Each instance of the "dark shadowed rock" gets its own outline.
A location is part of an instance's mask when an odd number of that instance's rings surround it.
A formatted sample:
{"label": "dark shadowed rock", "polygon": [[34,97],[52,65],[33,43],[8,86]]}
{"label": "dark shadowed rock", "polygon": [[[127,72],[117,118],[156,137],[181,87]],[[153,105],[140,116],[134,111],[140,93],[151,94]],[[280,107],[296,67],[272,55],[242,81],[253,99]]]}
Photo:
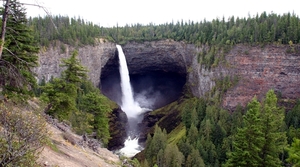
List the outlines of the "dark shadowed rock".
{"label": "dark shadowed rock", "polygon": [[124,113],[119,107],[118,109],[114,109],[112,113],[110,115],[110,120],[109,122],[111,139],[109,140],[108,147],[109,150],[116,150],[121,148],[124,147],[124,144],[126,137],[127,139],[127,135],[126,131],[128,119],[127,118],[126,113]]}

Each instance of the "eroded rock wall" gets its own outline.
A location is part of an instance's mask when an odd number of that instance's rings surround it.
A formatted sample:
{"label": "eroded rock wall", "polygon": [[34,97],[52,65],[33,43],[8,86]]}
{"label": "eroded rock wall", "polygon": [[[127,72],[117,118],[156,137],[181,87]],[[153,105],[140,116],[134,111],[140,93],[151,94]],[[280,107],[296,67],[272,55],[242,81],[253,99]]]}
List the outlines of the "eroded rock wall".
{"label": "eroded rock wall", "polygon": [[[116,49],[115,44],[108,42],[100,42],[93,46],[88,46],[76,48],[57,42],[56,46],[45,49],[40,49],[42,50],[39,55],[39,67],[35,68],[34,70],[37,75],[38,80],[40,80],[44,77],[47,82],[53,77],[59,77],[61,73],[64,69],[60,66],[62,58],[69,58],[74,50],[78,50],[78,57],[84,67],[85,66],[88,70],[88,74],[89,78],[95,86],[98,86],[100,81],[101,69],[105,64],[108,60],[108,59],[114,55]],[[61,48],[63,44],[65,50],[64,52]]]}
{"label": "eroded rock wall", "polygon": [[284,99],[296,99],[300,98],[300,59],[299,48],[296,47],[296,53],[287,53],[288,46],[282,46],[270,45],[263,47],[257,46],[253,47],[242,45],[236,45],[225,58],[229,64],[230,75],[235,75],[240,78],[237,85],[227,91],[223,100],[223,105],[225,108],[232,109],[239,104],[245,106],[255,95],[259,99],[263,98],[268,90],[272,89]]}

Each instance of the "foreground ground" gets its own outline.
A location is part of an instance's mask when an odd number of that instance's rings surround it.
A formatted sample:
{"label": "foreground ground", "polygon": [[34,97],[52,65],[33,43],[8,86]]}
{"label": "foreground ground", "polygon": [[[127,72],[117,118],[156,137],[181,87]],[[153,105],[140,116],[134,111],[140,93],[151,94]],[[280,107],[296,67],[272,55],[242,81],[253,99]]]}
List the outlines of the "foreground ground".
{"label": "foreground ground", "polygon": [[[64,134],[66,133],[54,126],[49,124],[48,126],[50,134],[50,144],[43,149],[39,157],[38,161],[41,166],[58,167],[114,167],[121,166],[121,163],[119,157],[108,150],[104,148],[98,148],[98,153],[97,153],[90,149],[79,145],[74,145],[70,143],[73,143],[65,139]],[[71,135],[75,140],[79,141],[83,137],[68,132],[68,135]]]}

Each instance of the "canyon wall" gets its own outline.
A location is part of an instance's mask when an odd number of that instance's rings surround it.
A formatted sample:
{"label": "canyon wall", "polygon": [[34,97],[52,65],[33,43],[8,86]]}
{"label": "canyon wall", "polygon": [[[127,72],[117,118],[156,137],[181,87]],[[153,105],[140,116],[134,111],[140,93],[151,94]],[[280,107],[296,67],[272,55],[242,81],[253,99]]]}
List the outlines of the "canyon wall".
{"label": "canyon wall", "polygon": [[245,106],[255,95],[258,99],[262,99],[263,97],[269,89],[273,89],[279,96],[286,101],[300,98],[300,52],[299,47],[295,46],[295,53],[287,53],[291,46],[275,45],[271,45],[263,47],[259,46],[252,47],[241,45],[236,45],[225,58],[229,64],[229,74],[238,76],[239,80],[238,84],[227,91],[223,100],[223,106],[226,108],[231,109],[239,104]]}
{"label": "canyon wall", "polygon": [[115,53],[115,44],[107,42],[103,42],[102,40],[94,46],[86,46],[78,48],[75,48],[71,46],[66,45],[56,41],[56,46],[51,46],[48,48],[42,48],[39,54],[39,67],[35,68],[34,71],[37,75],[39,81],[44,78],[47,82],[53,77],[59,77],[61,73],[64,69],[59,65],[62,64],[62,59],[69,58],[75,49],[78,51],[78,57],[84,67],[85,66],[87,69],[89,78],[95,86],[99,86],[101,71],[102,68],[105,64]]}
{"label": "canyon wall", "polygon": [[[200,97],[213,88],[215,84],[215,80],[227,75],[236,76],[239,78],[239,82],[232,88],[227,91],[223,99],[223,105],[225,108],[232,109],[239,104],[244,105],[255,96],[262,98],[269,89],[273,89],[285,99],[296,99],[300,97],[300,59],[299,48],[293,53],[286,53],[290,46],[282,46],[268,45],[263,47],[257,46],[235,45],[225,57],[227,62],[219,65],[209,70],[200,65],[197,60],[197,54],[201,51],[201,47],[197,47],[191,44],[187,44],[183,42],[177,42],[170,40],[139,43],[129,43],[124,46],[122,46],[128,63],[130,73],[140,73],[151,70],[170,71],[186,76],[187,84],[193,95]],[[105,73],[110,70],[116,69],[109,69],[109,64],[118,63],[115,61],[111,61],[116,55],[116,48],[114,43],[104,42],[100,42],[93,46],[86,46],[79,49],[79,58],[82,63],[89,71],[88,75],[95,86],[99,86],[100,82],[101,72]],[[56,47],[49,48],[39,54],[39,67],[35,69],[38,78],[49,80],[51,76],[55,77],[59,76],[62,70],[59,66],[61,58],[69,57],[72,52],[75,48],[66,46],[66,50],[63,54],[59,45]]]}

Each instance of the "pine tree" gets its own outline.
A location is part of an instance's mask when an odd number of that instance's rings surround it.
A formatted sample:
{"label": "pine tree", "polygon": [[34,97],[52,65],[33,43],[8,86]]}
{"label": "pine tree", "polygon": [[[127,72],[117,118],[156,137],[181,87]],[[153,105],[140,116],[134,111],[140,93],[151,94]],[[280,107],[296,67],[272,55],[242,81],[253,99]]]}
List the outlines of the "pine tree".
{"label": "pine tree", "polygon": [[62,60],[63,64],[60,66],[65,67],[66,67],[66,70],[62,72],[62,77],[66,82],[75,84],[78,86],[80,86],[80,82],[81,84],[86,78],[87,75],[86,74],[87,70],[82,66],[78,58],[77,59],[78,53],[75,49],[70,58]]}
{"label": "pine tree", "polygon": [[264,139],[263,138],[261,123],[261,119],[259,117],[260,113],[260,109],[261,107],[259,102],[258,102],[255,97],[248,105],[248,110],[246,114],[244,115],[243,120],[244,127],[238,129],[237,133],[235,136],[233,143],[233,150],[232,152],[228,154],[228,161],[227,161],[225,166],[230,167],[234,167],[238,166],[243,167],[256,167],[260,165],[262,160],[260,156],[260,154]]}
{"label": "pine tree", "polygon": [[38,66],[37,59],[38,61],[37,53],[40,51],[35,40],[34,41],[33,32],[28,28],[27,23],[25,8],[16,0],[12,0],[9,4],[10,13],[7,20],[6,33],[3,53],[2,57],[3,61],[0,62],[5,65],[2,65],[0,70],[0,74],[3,80],[1,84],[5,85],[6,89],[24,93],[31,93],[32,87],[36,86],[36,81],[32,72],[32,68]]}
{"label": "pine tree", "polygon": [[263,109],[261,115],[262,127],[262,131],[264,139],[264,142],[261,151],[260,156],[262,160],[262,162],[261,166],[264,167],[264,166],[273,167],[281,166],[280,153],[283,153],[286,146],[286,134],[284,131],[284,111],[278,107],[277,106],[277,98],[274,92],[274,90],[271,90],[267,92],[265,102],[264,100]]}
{"label": "pine tree", "polygon": [[156,124],[155,127],[155,131],[153,137],[148,136],[146,143],[145,154],[147,160],[150,166],[152,166],[156,163],[157,159],[157,152],[158,154],[160,150],[164,150],[166,148],[167,142],[167,135],[165,130],[162,131]]}
{"label": "pine tree", "polygon": [[98,92],[92,92],[83,96],[82,103],[81,101],[80,108],[82,108],[82,111],[93,114],[94,118],[91,124],[96,132],[96,136],[99,140],[100,138],[104,144],[107,144],[110,136],[109,131],[109,126],[108,122],[109,122],[108,116],[108,112],[110,112],[110,109],[104,96],[100,95],[100,93]]}
{"label": "pine tree", "polygon": [[201,156],[200,155],[198,150],[197,149],[193,149],[189,155],[188,155],[185,165],[187,167],[205,167],[205,165]]}
{"label": "pine tree", "polygon": [[178,145],[168,144],[166,147],[165,151],[164,152],[164,163],[163,167],[181,167],[181,166],[184,161],[184,157],[183,155],[179,150],[177,146]]}
{"label": "pine tree", "polygon": [[51,82],[47,83],[43,88],[42,86],[43,95],[42,93],[41,97],[44,101],[48,103],[48,108],[47,106],[46,113],[50,115],[51,115],[60,120],[68,119],[71,113],[77,110],[76,106],[77,88],[74,84],[72,84],[68,83],[61,79],[56,78]]}
{"label": "pine tree", "polygon": [[56,117],[60,119],[60,120],[64,119],[68,119],[71,113],[78,111],[76,103],[80,88],[80,84],[85,80],[82,79],[86,77],[86,71],[77,58],[78,52],[74,51],[71,57],[67,59],[62,59],[63,63],[61,66],[67,68],[62,73],[62,78],[60,79],[57,78],[47,84],[43,87],[43,91],[42,98],[47,102],[49,102],[47,113]]}

